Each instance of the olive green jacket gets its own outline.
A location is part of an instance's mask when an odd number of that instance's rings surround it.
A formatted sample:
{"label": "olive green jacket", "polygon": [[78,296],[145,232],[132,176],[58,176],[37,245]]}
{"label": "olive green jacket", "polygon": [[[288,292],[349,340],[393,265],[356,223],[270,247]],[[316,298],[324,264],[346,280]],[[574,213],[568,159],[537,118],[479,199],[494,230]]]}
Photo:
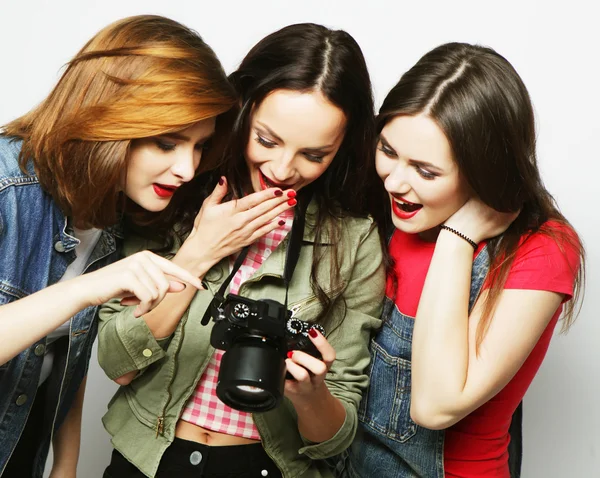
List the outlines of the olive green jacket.
{"label": "olive green jacket", "polygon": [[[229,271],[229,260],[224,259],[210,270],[204,280],[208,288],[197,293],[172,336],[159,340],[154,337],[143,319],[133,317],[133,307],[124,307],[116,300],[104,305],[100,312],[98,360],[109,378],[115,379],[132,370],[141,371],[129,385],[121,387],[109,404],[109,410],[103,418],[104,426],[111,435],[114,447],[148,477],[154,477],[163,453],[174,439],[175,427],[185,405],[195,389],[214,351],[209,342],[212,325],[202,326],[200,322],[208,305]],[[365,371],[369,362],[368,344],[371,336],[380,325],[379,319],[385,284],[385,277],[378,231],[371,219],[345,218],[343,222],[340,284],[332,284],[329,288],[333,295],[341,294],[328,321],[328,339],[338,355],[325,380],[332,394],[340,400],[346,411],[345,421],[334,437],[322,443],[311,443],[300,435],[297,425],[297,415],[291,402],[286,397],[281,406],[269,412],[253,415],[264,448],[286,478],[299,477],[327,477],[332,476],[322,459],[337,455],[351,444],[357,428],[357,408],[369,381]],[[322,307],[309,286],[315,239],[311,219],[312,203],[307,213],[304,240],[289,292],[289,307],[297,317],[310,322],[315,320]],[[239,294],[252,299],[274,299],[284,303],[285,290],[282,279],[287,238],[267,259],[256,273],[240,287]],[[325,253],[319,265],[319,284],[328,284],[331,256]],[[147,247],[143,240],[131,238],[124,247],[127,255]],[[322,242],[327,245],[330,241],[326,236]]]}

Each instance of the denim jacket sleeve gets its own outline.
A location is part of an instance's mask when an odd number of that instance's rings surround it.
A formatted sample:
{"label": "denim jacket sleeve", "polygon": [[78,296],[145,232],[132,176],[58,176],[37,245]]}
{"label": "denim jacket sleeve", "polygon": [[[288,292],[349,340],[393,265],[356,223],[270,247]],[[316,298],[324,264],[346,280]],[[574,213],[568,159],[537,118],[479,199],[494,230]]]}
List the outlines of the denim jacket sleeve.
{"label": "denim jacket sleeve", "polygon": [[[134,370],[142,371],[147,367],[165,356],[165,351],[169,338],[156,339],[143,318],[134,317],[133,313],[135,306],[122,306],[119,299],[113,299],[101,307],[99,313],[98,348],[98,360],[106,375],[112,380]],[[124,255],[127,256],[149,248],[149,242],[134,236],[128,236],[123,249]]]}
{"label": "denim jacket sleeve", "polygon": [[371,337],[381,325],[380,316],[385,286],[385,272],[382,260],[382,251],[377,228],[373,225],[359,244],[350,280],[343,294],[342,305],[345,301],[345,316],[340,326],[336,327],[327,338],[336,351],[336,359],[327,375],[326,382],[331,393],[340,400],[346,410],[346,419],[338,431],[331,439],[317,444],[304,439],[305,446],[298,451],[314,459],[323,459],[340,453],[350,445],[354,438],[358,424],[357,410],[364,391],[368,384],[367,368],[370,360],[369,345]]}

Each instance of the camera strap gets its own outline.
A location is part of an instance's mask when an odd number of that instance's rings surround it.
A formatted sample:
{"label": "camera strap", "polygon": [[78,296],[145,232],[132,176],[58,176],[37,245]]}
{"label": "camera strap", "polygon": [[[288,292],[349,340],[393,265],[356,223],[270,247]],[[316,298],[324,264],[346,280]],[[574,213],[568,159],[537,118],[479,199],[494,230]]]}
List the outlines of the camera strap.
{"label": "camera strap", "polygon": [[[304,231],[306,211],[312,197],[312,191],[308,190],[303,194],[298,196],[293,222],[289,237],[283,274],[283,279],[286,291],[284,304],[287,310],[288,294],[289,285],[299,258]],[[241,250],[235,262],[229,275],[221,285],[214,297],[212,302],[206,310],[201,323],[203,325],[207,325],[211,317],[211,306],[216,305],[218,309],[225,300],[225,293],[230,283],[241,266],[246,257],[251,245],[247,245]]]}
{"label": "camera strap", "polygon": [[306,211],[312,197],[312,189],[310,189],[301,197],[299,197],[295,212],[293,225],[289,234],[290,236],[286,252],[286,258],[284,268],[283,277],[285,288],[285,300],[284,305],[287,310],[289,285],[292,279],[293,274],[299,258],[304,232]]}

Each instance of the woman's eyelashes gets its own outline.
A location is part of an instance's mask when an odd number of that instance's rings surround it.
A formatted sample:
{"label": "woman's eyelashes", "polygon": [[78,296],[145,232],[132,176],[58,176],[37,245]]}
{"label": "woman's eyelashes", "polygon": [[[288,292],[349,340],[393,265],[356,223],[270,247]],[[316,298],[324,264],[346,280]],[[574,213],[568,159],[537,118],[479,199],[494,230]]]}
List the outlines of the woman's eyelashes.
{"label": "woman's eyelashes", "polygon": [[319,155],[312,153],[310,153],[306,152],[302,154],[311,162],[321,163],[323,160],[324,156],[326,156],[326,154]]}
{"label": "woman's eyelashes", "polygon": [[176,143],[159,138],[156,138],[155,141],[156,146],[163,151],[167,152],[172,151],[176,148]]}
{"label": "woman's eyelashes", "polygon": [[[266,148],[271,149],[279,145],[275,142],[271,141],[256,133],[255,141],[262,146]],[[312,162],[321,163],[323,159],[328,153],[321,153],[319,154],[315,153],[303,152],[302,155],[307,159]]]}
{"label": "woman's eyelashes", "polygon": [[392,159],[397,159],[398,157],[397,153],[387,145],[380,141],[378,146],[378,150],[382,152],[387,156]]}
{"label": "woman's eyelashes", "polygon": [[259,134],[257,134],[255,140],[261,145],[267,148],[273,148],[278,145],[276,143],[268,140],[263,137]]}
{"label": "woman's eyelashes", "polygon": [[432,173],[424,169],[417,165],[414,165],[419,175],[425,179],[430,180],[434,180],[437,176],[437,174]]}
{"label": "woman's eyelashes", "polygon": [[[410,161],[417,172],[421,177],[427,180],[431,180],[435,179],[438,175],[427,170],[417,163]],[[391,159],[398,159],[398,154],[390,147],[386,144],[380,141],[377,148],[381,152]]]}
{"label": "woman's eyelashes", "polygon": [[[178,144],[175,142],[159,138],[156,138],[154,142],[159,149],[165,152],[172,152],[177,148]],[[209,148],[210,140],[205,141],[194,144],[194,149],[197,151],[204,151]]]}

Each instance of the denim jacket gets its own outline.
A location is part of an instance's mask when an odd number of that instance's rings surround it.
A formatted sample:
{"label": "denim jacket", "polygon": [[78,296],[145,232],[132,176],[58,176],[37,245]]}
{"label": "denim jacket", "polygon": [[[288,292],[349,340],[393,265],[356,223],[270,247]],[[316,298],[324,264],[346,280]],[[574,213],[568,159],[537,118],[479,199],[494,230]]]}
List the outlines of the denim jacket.
{"label": "denim jacket", "polygon": [[[16,139],[0,136],[0,306],[29,295],[59,281],[70,263],[75,259],[75,248],[79,242],[72,234],[67,219],[49,194],[41,189],[31,161],[27,167],[29,174],[24,174],[19,167],[18,158],[22,142]],[[97,332],[97,325],[94,319],[97,307],[90,307],[79,312],[71,320],[69,336],[61,338],[53,344],[55,356],[52,371],[48,381],[44,423],[38,424],[41,443],[36,455],[34,466],[34,478],[41,477],[52,436],[64,420],[82,380],[86,374],[93,341]],[[8,362],[0,365],[0,477],[22,433],[37,391],[40,373],[47,345],[46,338],[42,338]],[[104,230],[86,265],[86,273],[95,270],[115,260],[119,235],[117,230]]]}
{"label": "denim jacket", "polygon": [[[111,402],[103,421],[115,448],[148,477],[154,477],[163,454],[173,441],[177,422],[186,403],[196,387],[214,351],[209,342],[213,321],[206,327],[200,323],[207,306],[228,274],[230,261],[226,258],[210,270],[205,279],[207,289],[198,292],[172,335],[157,341],[142,318],[132,317],[133,307],[124,307],[115,299],[101,308],[98,355],[100,364],[111,380],[133,370],[141,371],[129,385],[121,388]],[[385,283],[385,275],[378,232],[371,219],[345,218],[343,222],[343,249],[339,260],[341,284],[335,285],[336,292],[341,292],[341,300],[337,300],[327,323],[329,341],[336,351],[337,357],[326,377],[326,382],[330,392],[342,402],[346,412],[346,419],[336,435],[321,443],[312,443],[303,438],[298,431],[297,416],[292,403],[286,399],[277,409],[252,415],[264,448],[286,478],[315,478],[332,476],[323,459],[339,454],[350,445],[358,425],[357,408],[368,381],[365,371],[369,362],[368,340],[381,323],[379,319]],[[315,238],[311,223],[314,201],[309,207],[300,255],[289,289],[289,309],[298,317],[309,322],[313,322],[322,310],[320,303],[311,290],[310,278]],[[268,257],[254,275],[242,284],[239,294],[252,299],[272,298],[283,303],[285,292],[282,282],[287,238]],[[319,283],[328,284],[331,254],[322,255],[319,271]],[[128,254],[147,248],[147,244],[128,236],[124,250]],[[331,239],[324,237],[322,243],[331,245]]]}

